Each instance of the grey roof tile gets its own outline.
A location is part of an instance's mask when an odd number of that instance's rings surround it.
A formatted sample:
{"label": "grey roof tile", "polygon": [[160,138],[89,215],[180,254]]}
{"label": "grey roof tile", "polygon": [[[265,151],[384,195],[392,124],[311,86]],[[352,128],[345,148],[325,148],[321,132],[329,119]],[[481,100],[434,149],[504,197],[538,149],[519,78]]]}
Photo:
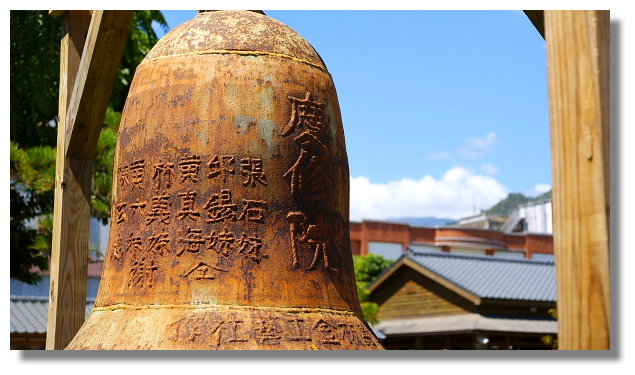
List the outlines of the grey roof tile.
{"label": "grey roof tile", "polygon": [[[46,333],[47,329],[48,309],[48,298],[44,297],[11,296],[10,303],[10,333]],[[86,307],[86,317],[90,314],[94,305],[94,300],[88,300]]]}
{"label": "grey roof tile", "polygon": [[404,255],[432,272],[452,282],[466,290],[482,298],[546,301],[556,301],[556,289],[555,268],[553,262],[502,258],[490,256],[457,254],[432,252],[410,252]]}

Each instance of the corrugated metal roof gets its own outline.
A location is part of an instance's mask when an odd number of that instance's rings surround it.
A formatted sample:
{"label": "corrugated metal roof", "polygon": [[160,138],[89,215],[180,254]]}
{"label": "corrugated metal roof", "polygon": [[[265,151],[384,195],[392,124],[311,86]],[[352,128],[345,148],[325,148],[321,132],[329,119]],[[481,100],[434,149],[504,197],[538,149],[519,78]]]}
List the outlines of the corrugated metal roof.
{"label": "corrugated metal roof", "polygon": [[[10,305],[10,333],[46,333],[47,329],[48,305],[48,298],[36,297],[11,296]],[[86,316],[87,318],[94,306],[94,300],[88,300],[86,307]]]}
{"label": "corrugated metal roof", "polygon": [[556,283],[554,263],[549,261],[521,260],[501,258],[490,256],[471,255],[431,252],[410,252],[405,256],[434,273],[481,298],[545,301],[556,301]]}

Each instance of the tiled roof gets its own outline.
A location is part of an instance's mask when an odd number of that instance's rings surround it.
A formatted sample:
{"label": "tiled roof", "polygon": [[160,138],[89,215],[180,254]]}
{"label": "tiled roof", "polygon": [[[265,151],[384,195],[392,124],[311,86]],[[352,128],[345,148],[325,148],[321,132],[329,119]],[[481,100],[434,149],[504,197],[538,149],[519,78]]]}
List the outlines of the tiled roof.
{"label": "tiled roof", "polygon": [[[11,296],[10,309],[10,333],[46,333],[47,329],[48,303],[48,298],[37,297]],[[94,305],[94,300],[89,300],[86,306],[86,316],[88,316]]]}
{"label": "tiled roof", "polygon": [[435,274],[447,280],[481,298],[544,301],[556,301],[556,283],[554,263],[549,261],[511,259],[482,255],[472,255],[430,252],[408,252],[405,256]]}
{"label": "tiled roof", "polygon": [[529,333],[549,333],[553,334],[557,333],[558,322],[554,320],[526,319],[503,317],[489,317],[474,313],[468,313],[466,314],[446,315],[396,319],[388,319],[381,322],[376,326],[376,330],[380,330],[386,335],[395,335],[449,332],[472,331],[526,332]]}

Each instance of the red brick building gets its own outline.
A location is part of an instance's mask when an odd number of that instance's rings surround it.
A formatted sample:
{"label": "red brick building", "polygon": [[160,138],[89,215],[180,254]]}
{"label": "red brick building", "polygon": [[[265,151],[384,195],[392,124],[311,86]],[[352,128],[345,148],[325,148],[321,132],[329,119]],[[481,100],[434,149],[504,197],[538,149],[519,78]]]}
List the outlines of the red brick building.
{"label": "red brick building", "polygon": [[361,222],[351,222],[350,227],[351,248],[354,255],[363,255],[371,253],[382,255],[389,259],[395,260],[409,248],[413,250],[437,251],[478,255],[489,255],[520,259],[553,259],[553,236],[548,234],[516,233],[504,233],[499,231],[483,229],[454,227],[450,226],[442,227],[415,227],[405,224],[374,221],[363,221]]}

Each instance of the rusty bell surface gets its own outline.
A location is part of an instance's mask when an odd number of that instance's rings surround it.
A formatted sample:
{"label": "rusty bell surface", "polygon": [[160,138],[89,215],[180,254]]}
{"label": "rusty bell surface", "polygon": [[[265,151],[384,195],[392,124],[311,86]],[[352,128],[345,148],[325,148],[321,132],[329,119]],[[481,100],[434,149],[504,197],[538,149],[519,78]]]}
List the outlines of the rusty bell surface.
{"label": "rusty bell surface", "polygon": [[67,349],[382,349],[363,319],[357,296],[349,238],[349,171],[338,100],[331,76],[313,47],[289,27],[264,15],[247,11],[202,12],[161,39],[138,67],[124,108],[115,158],[111,231],[103,275],[94,310]]}

